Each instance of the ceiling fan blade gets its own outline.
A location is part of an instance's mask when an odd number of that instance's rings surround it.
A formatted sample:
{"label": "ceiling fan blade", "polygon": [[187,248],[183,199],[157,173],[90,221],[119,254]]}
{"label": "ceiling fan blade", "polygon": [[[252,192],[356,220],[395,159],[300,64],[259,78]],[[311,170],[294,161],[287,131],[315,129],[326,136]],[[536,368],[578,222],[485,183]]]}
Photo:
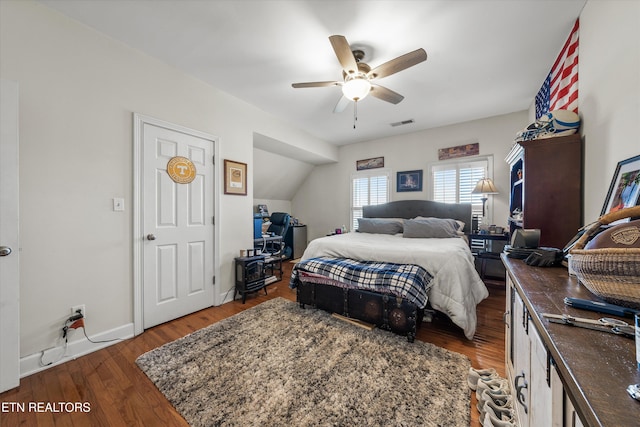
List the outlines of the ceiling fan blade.
{"label": "ceiling fan blade", "polygon": [[371,95],[379,99],[395,104],[397,104],[402,101],[405,97],[398,93],[384,87],[377,85],[372,85]]}
{"label": "ceiling fan blade", "polygon": [[420,48],[389,61],[371,70],[367,75],[371,79],[386,77],[413,66],[426,60],[427,59],[427,55],[424,49]]}
{"label": "ceiling fan blade", "polygon": [[293,89],[294,88],[301,88],[320,87],[324,87],[337,86],[343,83],[335,81],[324,81],[322,82],[316,82],[296,83],[292,84]]}
{"label": "ceiling fan blade", "polygon": [[336,55],[344,71],[349,75],[356,73],[358,70],[357,62],[354,56],[350,46],[345,37],[340,35],[331,35],[329,39]]}
{"label": "ceiling fan blade", "polygon": [[339,100],[335,107],[333,111],[333,113],[340,113],[344,111],[351,101],[343,95]]}

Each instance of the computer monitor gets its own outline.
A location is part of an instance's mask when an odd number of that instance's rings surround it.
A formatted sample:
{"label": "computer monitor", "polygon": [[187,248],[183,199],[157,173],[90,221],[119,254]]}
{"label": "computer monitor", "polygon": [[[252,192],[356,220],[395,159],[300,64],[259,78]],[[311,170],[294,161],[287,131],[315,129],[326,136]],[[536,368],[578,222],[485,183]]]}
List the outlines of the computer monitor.
{"label": "computer monitor", "polygon": [[259,204],[257,208],[259,214],[263,217],[269,217],[269,213],[268,210],[267,205],[261,204]]}

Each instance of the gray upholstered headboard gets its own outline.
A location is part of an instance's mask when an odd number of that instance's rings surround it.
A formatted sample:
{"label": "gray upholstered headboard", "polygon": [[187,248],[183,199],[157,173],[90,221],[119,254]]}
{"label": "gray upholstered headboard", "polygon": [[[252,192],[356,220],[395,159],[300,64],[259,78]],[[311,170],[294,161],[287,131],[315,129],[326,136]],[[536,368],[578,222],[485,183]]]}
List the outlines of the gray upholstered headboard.
{"label": "gray upholstered headboard", "polygon": [[419,216],[456,219],[464,222],[465,226],[463,231],[470,234],[472,226],[472,209],[471,204],[464,204],[444,203],[426,200],[400,200],[378,205],[363,206],[363,216],[366,218],[401,218],[410,219]]}

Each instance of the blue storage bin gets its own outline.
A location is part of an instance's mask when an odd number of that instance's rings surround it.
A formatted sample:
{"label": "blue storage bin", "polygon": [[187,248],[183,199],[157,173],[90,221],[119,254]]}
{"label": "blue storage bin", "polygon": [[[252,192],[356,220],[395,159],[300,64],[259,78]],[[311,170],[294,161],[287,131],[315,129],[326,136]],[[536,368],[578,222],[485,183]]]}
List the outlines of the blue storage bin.
{"label": "blue storage bin", "polygon": [[254,213],[254,239],[261,238],[262,236],[262,229],[263,219],[260,213],[256,213],[255,215]]}

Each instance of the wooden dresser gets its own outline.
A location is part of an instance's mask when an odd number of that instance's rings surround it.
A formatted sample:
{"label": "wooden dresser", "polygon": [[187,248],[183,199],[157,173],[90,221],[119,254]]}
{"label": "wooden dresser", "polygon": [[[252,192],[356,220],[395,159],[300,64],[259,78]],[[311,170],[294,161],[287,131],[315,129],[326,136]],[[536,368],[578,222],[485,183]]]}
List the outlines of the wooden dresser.
{"label": "wooden dresser", "polygon": [[[521,426],[536,427],[540,425],[559,426],[640,426],[640,402],[631,398],[625,390],[629,385],[640,383],[640,371],[635,366],[635,340],[616,335],[553,323],[542,317],[542,313],[568,314],[577,317],[597,319],[603,316],[598,313],[569,307],[563,301],[566,296],[599,301],[599,299],[567,273],[567,269],[562,267],[544,268],[527,266],[522,260],[509,259],[503,254],[502,259],[507,271],[506,344],[505,353],[506,365],[514,398],[523,403],[516,403]],[[627,323],[633,324],[633,319],[626,318]]]}
{"label": "wooden dresser", "polygon": [[[573,135],[519,142],[515,144],[506,159],[510,166],[510,215],[509,222],[511,235],[516,228],[541,229],[540,245],[562,249],[583,224],[582,211],[582,142],[579,133]],[[516,220],[513,213],[517,208],[523,217]]]}

